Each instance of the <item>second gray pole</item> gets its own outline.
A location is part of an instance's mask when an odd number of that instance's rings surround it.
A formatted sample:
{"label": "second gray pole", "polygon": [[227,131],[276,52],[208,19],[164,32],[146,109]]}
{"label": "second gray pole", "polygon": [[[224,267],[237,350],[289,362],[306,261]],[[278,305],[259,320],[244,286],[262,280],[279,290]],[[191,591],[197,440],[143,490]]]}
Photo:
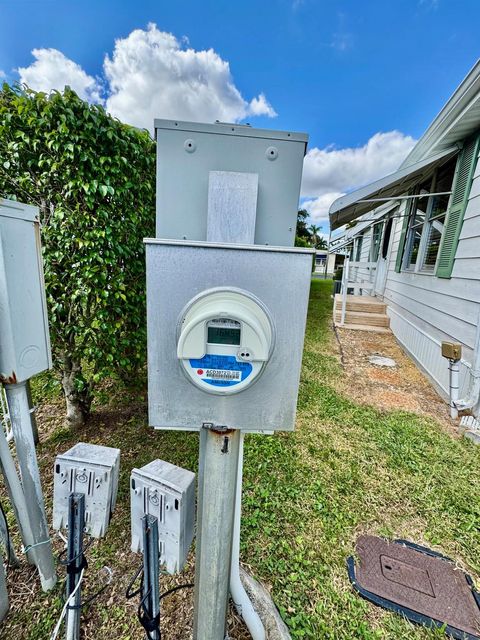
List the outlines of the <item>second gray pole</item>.
{"label": "second gray pole", "polygon": [[30,407],[27,393],[26,382],[4,386],[5,388],[11,423],[15,444],[25,500],[28,505],[35,561],[39,571],[43,590],[47,591],[55,586],[57,578],[48,527],[46,519],[43,496],[33,434],[32,429]]}
{"label": "second gray pole", "polygon": [[225,636],[232,546],[236,486],[239,451],[240,433],[237,429],[215,428],[211,425],[204,425],[200,433],[197,535],[196,550],[194,640],[224,640]]}

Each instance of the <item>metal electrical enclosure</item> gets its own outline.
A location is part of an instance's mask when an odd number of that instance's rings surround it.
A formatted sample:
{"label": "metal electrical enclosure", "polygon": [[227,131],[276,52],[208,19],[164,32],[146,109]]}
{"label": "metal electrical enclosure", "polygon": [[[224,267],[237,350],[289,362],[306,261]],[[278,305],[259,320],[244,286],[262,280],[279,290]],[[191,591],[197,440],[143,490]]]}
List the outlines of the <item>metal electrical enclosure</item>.
{"label": "metal electrical enclosure", "polygon": [[181,570],[185,563],[194,536],[195,506],[195,473],[161,460],[155,460],[140,469],[133,469],[131,475],[131,512],[132,552],[143,552],[142,518],[146,515],[154,516],[158,521],[159,548],[160,562],[166,565],[167,571],[172,574]]}
{"label": "metal electrical enclosure", "polygon": [[0,199],[0,383],[13,384],[24,381],[51,367],[51,356],[39,231],[38,208],[16,202]]}
{"label": "metal electrical enclosure", "polygon": [[293,246],[295,235],[302,169],[308,136],[303,133],[259,129],[244,125],[219,123],[208,124],[166,120],[155,120],[155,128],[157,147],[156,237],[201,241],[207,239],[207,209],[209,194],[210,173],[222,171],[246,173],[258,176],[258,193],[254,243],[278,246]]}
{"label": "metal electrical enclosure", "polygon": [[69,496],[73,493],[80,493],[85,495],[85,532],[96,538],[105,536],[116,502],[118,486],[120,459],[120,449],[85,443],[77,443],[74,447],[57,457],[55,463],[54,484],[53,529],[60,530],[68,524]]}
{"label": "metal electrical enclosure", "polygon": [[[196,430],[206,423],[249,431],[293,430],[294,425],[310,284],[312,260],[312,250],[251,245],[216,245],[212,243],[146,240],[149,410],[149,424],[158,428]],[[274,334],[273,346],[262,371],[249,386],[232,395],[218,395],[199,388],[187,376],[177,353],[177,346],[185,311],[198,296],[209,295],[219,290],[239,292],[258,300],[271,320]]]}

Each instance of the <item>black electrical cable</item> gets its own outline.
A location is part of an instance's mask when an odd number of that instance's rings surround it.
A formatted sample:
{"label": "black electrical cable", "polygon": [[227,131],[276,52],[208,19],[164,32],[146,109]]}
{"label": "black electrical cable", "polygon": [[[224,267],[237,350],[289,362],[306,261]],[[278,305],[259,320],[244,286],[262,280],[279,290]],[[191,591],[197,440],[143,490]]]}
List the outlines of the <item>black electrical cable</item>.
{"label": "black electrical cable", "polygon": [[179,585],[172,588],[160,595],[159,600],[161,600],[171,594],[181,589],[188,588],[193,588],[195,584],[191,583],[186,583],[188,584]]}
{"label": "black electrical cable", "polygon": [[130,599],[140,594],[142,590],[142,585],[136,591],[132,592],[131,589],[139,577],[142,576],[143,581],[143,564],[141,564],[139,568],[134,575],[127,587],[126,594],[126,599]]}
{"label": "black electrical cable", "polygon": [[7,518],[2,504],[0,500],[0,508],[2,516],[4,520],[6,529],[7,537],[6,546],[7,544],[7,568],[9,568],[11,564],[11,543],[10,532]]}
{"label": "black electrical cable", "polygon": [[82,609],[88,606],[102,594],[107,588],[111,582],[109,579],[98,591],[90,596],[79,605],[69,605],[68,609]]}
{"label": "black electrical cable", "polygon": [[161,640],[162,636],[160,626],[160,613],[152,618],[146,608],[145,603],[151,592],[150,588],[144,596],[142,588],[142,596],[138,607],[137,614],[139,621],[146,633],[148,640],[157,640],[151,634],[155,632],[158,634],[158,639]]}
{"label": "black electrical cable", "polygon": [[93,543],[94,539],[92,538],[87,544],[84,549],[73,557],[69,558],[63,559],[63,556],[68,552],[68,547],[63,550],[57,557],[59,564],[67,567],[76,560],[80,557],[84,556],[85,551],[87,551]]}
{"label": "black electrical cable", "polygon": [[[136,596],[140,595],[140,602],[138,608],[137,615],[140,623],[146,632],[147,640],[156,640],[151,635],[154,631],[158,633],[158,640],[161,640],[160,620],[159,615],[154,618],[151,618],[145,608],[145,603],[150,593],[148,590],[146,594],[143,593],[143,563],[137,570],[131,579],[126,590],[126,598],[130,599]],[[159,596],[159,601],[179,590],[186,588],[194,588],[194,583],[185,583],[187,584],[178,585],[168,590]],[[141,580],[139,588],[133,591],[132,590],[135,583],[140,577]]]}

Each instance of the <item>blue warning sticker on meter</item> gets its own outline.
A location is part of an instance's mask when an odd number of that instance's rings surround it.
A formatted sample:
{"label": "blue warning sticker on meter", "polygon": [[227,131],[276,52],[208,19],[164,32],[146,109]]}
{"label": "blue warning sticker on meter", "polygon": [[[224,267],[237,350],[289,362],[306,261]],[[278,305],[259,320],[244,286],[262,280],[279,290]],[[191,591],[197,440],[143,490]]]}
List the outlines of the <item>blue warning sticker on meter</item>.
{"label": "blue warning sticker on meter", "polygon": [[252,371],[252,365],[247,362],[239,362],[234,356],[222,355],[208,354],[200,359],[189,359],[190,366],[194,369],[201,380],[213,386],[230,386],[238,384],[247,378]]}

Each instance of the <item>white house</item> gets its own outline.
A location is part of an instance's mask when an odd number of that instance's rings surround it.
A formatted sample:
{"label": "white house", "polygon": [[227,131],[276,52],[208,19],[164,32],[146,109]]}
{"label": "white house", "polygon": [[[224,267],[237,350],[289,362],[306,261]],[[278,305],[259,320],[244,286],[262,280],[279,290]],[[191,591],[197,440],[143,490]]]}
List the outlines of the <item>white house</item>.
{"label": "white house", "polygon": [[460,367],[460,408],[471,408],[478,416],[480,384],[480,165],[478,161],[480,145],[480,61],[478,61],[419,140],[398,171],[336,200],[329,210],[332,231],[348,225],[334,240],[334,251],[347,251],[353,264],[348,278],[356,284],[356,293],[376,297],[386,304],[390,327],[397,339],[430,377],[444,397],[449,393],[448,362],[441,355],[441,341],[461,342],[463,351]]}

